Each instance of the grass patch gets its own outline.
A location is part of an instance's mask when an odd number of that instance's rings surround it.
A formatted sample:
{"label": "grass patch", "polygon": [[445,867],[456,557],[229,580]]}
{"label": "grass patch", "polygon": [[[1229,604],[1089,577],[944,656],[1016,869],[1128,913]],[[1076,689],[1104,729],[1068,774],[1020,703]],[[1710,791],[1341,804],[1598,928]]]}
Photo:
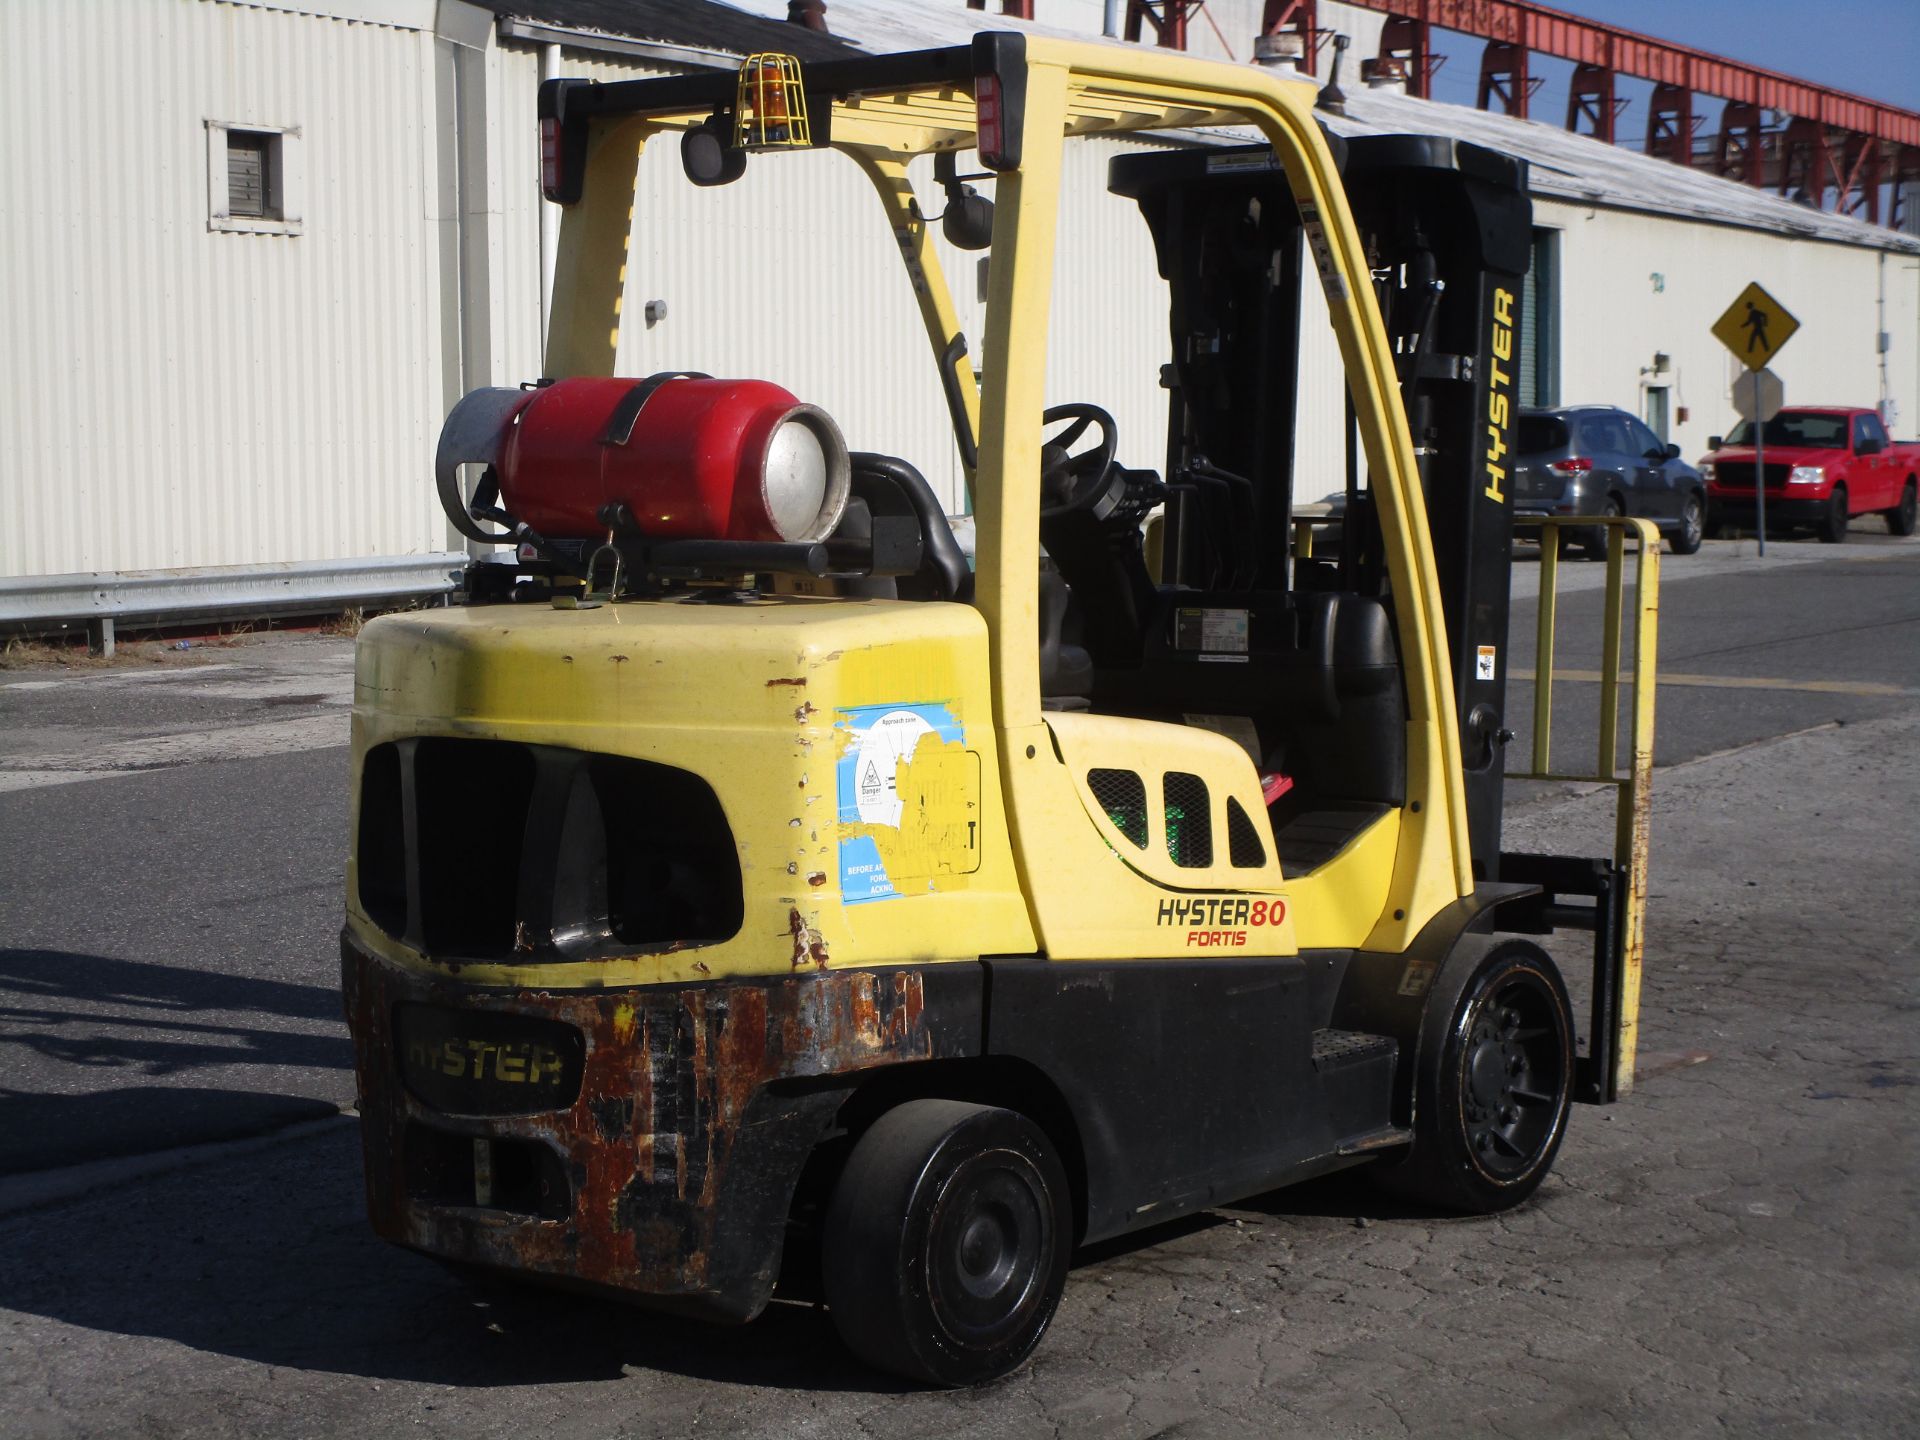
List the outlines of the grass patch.
{"label": "grass patch", "polygon": [[79,671],[119,669],[158,665],[192,666],[207,663],[206,657],[199,653],[206,640],[194,639],[186,650],[179,649],[179,642],[163,639],[130,640],[118,638],[112,659],[90,656],[84,632],[69,638],[40,638],[10,637],[0,644],[0,671],[55,670]]}

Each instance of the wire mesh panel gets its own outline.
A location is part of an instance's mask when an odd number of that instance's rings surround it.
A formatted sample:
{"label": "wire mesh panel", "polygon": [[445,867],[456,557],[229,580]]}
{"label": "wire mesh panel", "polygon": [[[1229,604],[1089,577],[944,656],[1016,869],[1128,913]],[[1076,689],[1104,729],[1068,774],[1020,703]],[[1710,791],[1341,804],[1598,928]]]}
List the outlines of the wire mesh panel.
{"label": "wire mesh panel", "polygon": [[1227,823],[1231,865],[1237,868],[1260,868],[1266,864],[1266,852],[1253,823],[1236,799],[1229,797],[1227,804]]}
{"label": "wire mesh panel", "polygon": [[1134,771],[1115,769],[1093,769],[1088,772],[1088,785],[1101,809],[1120,832],[1137,847],[1144,849],[1148,843],[1146,795],[1143,779]]}
{"label": "wire mesh panel", "polygon": [[1209,795],[1206,784],[1199,776],[1185,772],[1166,772],[1163,782],[1163,795],[1168,851],[1175,864],[1184,868],[1205,868],[1213,863]]}

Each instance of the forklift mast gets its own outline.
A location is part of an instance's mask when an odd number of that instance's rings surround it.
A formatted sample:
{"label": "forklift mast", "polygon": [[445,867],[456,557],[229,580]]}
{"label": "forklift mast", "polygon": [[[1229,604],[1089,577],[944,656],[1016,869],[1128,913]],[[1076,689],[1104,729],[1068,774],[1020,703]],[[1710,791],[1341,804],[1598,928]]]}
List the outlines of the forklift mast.
{"label": "forklift mast", "polygon": [[[1513,531],[1508,459],[1518,404],[1516,383],[1522,287],[1532,248],[1525,161],[1440,136],[1395,135],[1329,141],[1339,163],[1393,351],[1426,503],[1451,658],[1475,877],[1499,879],[1509,581]],[[1289,582],[1294,504],[1319,498],[1332,484],[1295,481],[1295,408],[1284,400],[1298,389],[1302,255],[1325,274],[1330,268],[1322,219],[1298,210],[1268,146],[1129,157],[1114,165],[1113,189],[1140,202],[1170,285],[1173,351],[1166,474],[1180,481],[1169,500],[1162,546],[1164,581],[1202,591],[1218,588],[1223,567],[1211,553],[1193,484],[1221,474],[1251,483],[1258,591],[1385,593],[1375,512],[1358,473],[1358,449],[1349,403],[1342,532],[1336,558],[1299,558]]]}
{"label": "forklift mast", "polygon": [[1425,497],[1452,665],[1475,878],[1498,880],[1505,744],[1511,733],[1504,721],[1513,525],[1509,459],[1517,415],[1522,293],[1531,254],[1531,212],[1525,161],[1438,136],[1393,135],[1349,141],[1344,172],[1348,193],[1373,269],[1380,308],[1389,333]]}

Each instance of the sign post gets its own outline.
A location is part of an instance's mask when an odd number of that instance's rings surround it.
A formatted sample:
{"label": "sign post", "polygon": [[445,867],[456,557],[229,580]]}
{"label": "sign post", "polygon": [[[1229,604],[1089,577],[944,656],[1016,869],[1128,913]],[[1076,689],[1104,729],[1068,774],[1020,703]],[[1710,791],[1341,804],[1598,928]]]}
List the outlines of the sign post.
{"label": "sign post", "polygon": [[[1799,321],[1757,283],[1749,283],[1711,328],[1713,333],[1746,368],[1747,373],[1734,383],[1735,408],[1753,427],[1755,447],[1754,476],[1758,554],[1765,557],[1765,504],[1764,427],[1781,406],[1779,382],[1767,368],[1769,362],[1799,328]],[[1771,397],[1771,408],[1762,402]]]}
{"label": "sign post", "polygon": [[[1755,471],[1757,477],[1764,478],[1764,425],[1778,414],[1784,403],[1784,386],[1771,369],[1747,371],[1734,382],[1733,395],[1736,412],[1755,426]],[[1756,517],[1759,555],[1765,556],[1765,531],[1764,484],[1756,483]]]}

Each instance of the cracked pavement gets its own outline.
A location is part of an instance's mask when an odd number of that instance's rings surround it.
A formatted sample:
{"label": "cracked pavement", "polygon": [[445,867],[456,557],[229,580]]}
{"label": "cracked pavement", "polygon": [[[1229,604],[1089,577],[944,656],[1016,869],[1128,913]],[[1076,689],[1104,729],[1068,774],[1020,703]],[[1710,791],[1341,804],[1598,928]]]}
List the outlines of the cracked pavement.
{"label": "cracked pavement", "polygon": [[[1920,713],[1813,729],[1663,769],[1658,778],[1639,1089],[1612,1109],[1577,1108],[1556,1170],[1533,1204],[1493,1220],[1410,1212],[1351,1173],[1280,1192],[1082,1255],[1052,1329],[1029,1368],[975,1392],[917,1392],[857,1367],[841,1353],[824,1312],[784,1304],[741,1331],[717,1331],[574,1297],[471,1290],[430,1261],[383,1247],[362,1221],[356,1140],[348,1120],[0,1219],[0,1428],[15,1436],[435,1435],[999,1437],[1911,1434],[1920,1408],[1920,1253],[1915,1234],[1920,1118],[1920,923],[1908,902],[1920,847]],[[1553,792],[1515,806],[1508,845],[1598,854],[1611,844],[1610,799]]]}

